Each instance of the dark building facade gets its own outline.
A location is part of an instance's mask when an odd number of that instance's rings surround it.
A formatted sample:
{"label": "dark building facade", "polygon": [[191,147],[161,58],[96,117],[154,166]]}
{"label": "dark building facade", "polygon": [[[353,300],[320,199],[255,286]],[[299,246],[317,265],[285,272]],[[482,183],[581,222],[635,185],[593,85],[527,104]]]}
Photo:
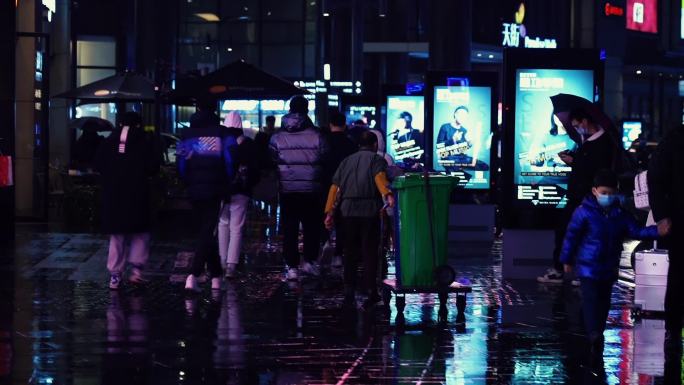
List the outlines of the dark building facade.
{"label": "dark building facade", "polygon": [[[593,48],[605,51],[606,66],[604,106],[612,118],[643,120],[647,136],[656,141],[667,128],[682,122],[684,106],[680,91],[684,65],[684,36],[681,32],[681,3],[674,0],[638,0],[649,5],[643,20],[634,20],[634,0],[597,1],[593,0],[461,0],[457,1],[391,0],[240,0],[25,0],[2,2],[2,42],[3,54],[0,81],[0,108],[7,112],[0,115],[0,150],[15,156],[15,189],[1,189],[2,209],[28,219],[47,218],[49,195],[63,190],[59,173],[68,165],[75,134],[67,125],[72,118],[95,116],[115,121],[117,106],[109,104],[77,105],[72,101],[50,98],[59,93],[128,69],[152,78],[162,91],[173,88],[174,80],[192,73],[206,73],[241,58],[287,80],[312,82],[319,80],[352,82],[356,95],[372,105],[379,101],[383,85],[422,81],[427,69],[466,69],[501,72],[504,46],[563,48]],[[160,130],[173,132],[192,110],[172,107],[163,109]],[[125,106],[142,111],[149,125],[154,121],[151,106]],[[8,215],[2,215],[2,223],[12,223]]]}

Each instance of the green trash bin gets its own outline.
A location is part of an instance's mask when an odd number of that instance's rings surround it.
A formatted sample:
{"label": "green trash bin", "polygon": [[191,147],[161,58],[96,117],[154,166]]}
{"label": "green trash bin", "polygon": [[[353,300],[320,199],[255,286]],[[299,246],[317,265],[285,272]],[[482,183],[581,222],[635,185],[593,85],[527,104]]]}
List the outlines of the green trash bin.
{"label": "green trash bin", "polygon": [[412,174],[396,178],[392,187],[395,193],[397,204],[395,210],[395,238],[396,276],[398,286],[407,289],[417,289],[435,287],[434,271],[437,266],[445,265],[447,257],[447,245],[449,202],[451,192],[457,184],[458,178],[435,174],[429,176],[430,187],[433,204],[433,226],[435,247],[434,260],[432,250],[432,240],[430,232],[426,186],[424,174]]}

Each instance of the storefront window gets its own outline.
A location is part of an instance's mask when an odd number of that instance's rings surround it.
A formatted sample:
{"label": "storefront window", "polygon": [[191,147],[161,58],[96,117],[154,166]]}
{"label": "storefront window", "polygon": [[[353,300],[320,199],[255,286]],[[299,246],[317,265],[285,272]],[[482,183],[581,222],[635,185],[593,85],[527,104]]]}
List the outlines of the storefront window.
{"label": "storefront window", "polygon": [[[112,76],[116,74],[116,42],[113,36],[80,36],[76,43],[76,86],[79,87]],[[92,104],[82,105],[76,108],[76,118],[85,117],[96,117],[108,120],[114,124],[116,117],[116,110],[114,104],[110,103],[104,103],[102,104]]]}

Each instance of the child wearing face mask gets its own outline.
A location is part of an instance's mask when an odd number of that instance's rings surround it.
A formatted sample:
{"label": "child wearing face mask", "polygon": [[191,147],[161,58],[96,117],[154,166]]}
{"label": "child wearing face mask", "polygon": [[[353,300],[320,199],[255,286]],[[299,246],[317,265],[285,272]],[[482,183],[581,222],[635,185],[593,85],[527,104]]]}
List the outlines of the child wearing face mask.
{"label": "child wearing face mask", "polygon": [[560,257],[566,273],[570,273],[574,270],[580,281],[583,315],[585,327],[590,343],[593,363],[602,362],[604,341],[603,336],[611,303],[611,294],[613,285],[617,279],[623,243],[626,238],[644,240],[651,240],[667,234],[670,230],[665,223],[647,227],[640,226],[630,214],[621,207],[617,191],[618,183],[616,175],[611,170],[599,170],[595,176],[592,191],[575,211],[568,226]]}

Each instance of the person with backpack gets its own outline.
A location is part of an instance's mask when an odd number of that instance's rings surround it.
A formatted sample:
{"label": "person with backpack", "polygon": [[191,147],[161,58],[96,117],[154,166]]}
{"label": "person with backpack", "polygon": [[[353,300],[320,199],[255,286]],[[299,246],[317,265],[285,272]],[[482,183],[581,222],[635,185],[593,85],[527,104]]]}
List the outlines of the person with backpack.
{"label": "person with backpack", "polygon": [[150,143],[143,130],[141,116],[134,112],[126,112],[121,119],[121,125],[106,139],[100,144],[95,157],[95,165],[101,175],[102,187],[102,231],[110,236],[107,266],[110,276],[109,288],[113,290],[119,289],[127,262],[131,264],[130,282],[134,284],[145,284],[144,269],[149,256],[151,221],[150,192],[149,178],[159,172],[160,159],[154,149],[159,147],[155,140]]}
{"label": "person with backpack", "polygon": [[231,185],[231,195],[223,202],[218,225],[218,233],[219,253],[224,269],[225,278],[235,278],[241,250],[243,234],[248,206],[254,185],[259,181],[258,159],[254,154],[254,143],[250,138],[243,136],[241,115],[233,110],[225,117],[224,124],[229,135],[235,138],[237,145],[234,162],[236,167],[236,173]]}
{"label": "person with backpack", "polygon": [[179,173],[187,186],[188,193],[192,202],[194,219],[197,232],[197,241],[191,274],[186,278],[185,289],[194,292],[199,292],[198,279],[204,272],[206,264],[211,280],[211,290],[220,290],[222,286],[222,270],[216,237],[216,229],[222,202],[230,193],[231,182],[235,176],[234,154],[237,143],[235,137],[227,133],[224,127],[219,124],[220,120],[215,113],[215,105],[209,101],[198,105],[198,111],[190,118],[190,127],[182,131],[182,140],[177,149],[177,158]]}

